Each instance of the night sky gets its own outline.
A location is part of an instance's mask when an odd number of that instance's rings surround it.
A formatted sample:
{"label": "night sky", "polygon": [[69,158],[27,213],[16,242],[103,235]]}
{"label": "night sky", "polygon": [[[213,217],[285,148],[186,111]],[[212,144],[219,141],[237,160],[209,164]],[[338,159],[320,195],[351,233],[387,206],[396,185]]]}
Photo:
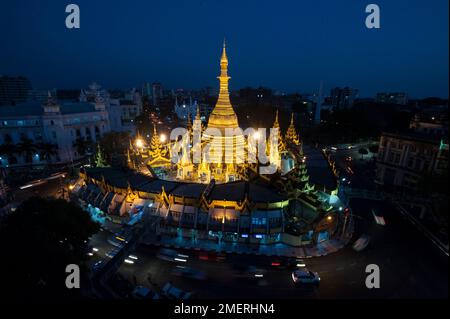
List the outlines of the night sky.
{"label": "night sky", "polygon": [[[33,1],[13,0],[0,3],[0,75],[24,75],[30,78],[34,88],[82,88],[95,80],[107,88],[127,88],[139,86],[144,82],[160,81],[165,88],[197,89],[207,86],[218,86],[219,61],[223,37],[227,38],[231,89],[262,85],[285,92],[314,92],[322,79],[327,93],[332,86],[352,86],[360,89],[360,96],[369,97],[380,91],[406,91],[413,99],[431,96],[448,97],[449,47],[448,0],[368,0],[262,1],[214,1],[196,0],[184,1],[156,0],[98,1],[89,0],[57,1]],[[381,30],[367,29],[365,25],[365,5],[376,2],[381,8]],[[65,29],[65,6],[70,3],[79,4],[81,12],[81,29]]]}

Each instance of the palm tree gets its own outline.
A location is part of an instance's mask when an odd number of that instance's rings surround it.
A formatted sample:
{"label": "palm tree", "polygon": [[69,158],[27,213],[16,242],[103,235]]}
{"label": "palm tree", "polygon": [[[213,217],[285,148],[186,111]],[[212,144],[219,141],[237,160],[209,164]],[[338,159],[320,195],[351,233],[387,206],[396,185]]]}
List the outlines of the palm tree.
{"label": "palm tree", "polygon": [[48,163],[52,161],[52,157],[58,154],[58,148],[57,144],[47,143],[39,143],[37,147],[39,150],[42,156],[42,159],[46,160]]}
{"label": "palm tree", "polygon": [[32,162],[32,158],[33,154],[37,151],[37,149],[32,140],[26,137],[21,137],[21,141],[18,145],[18,153],[21,154],[25,154],[25,161],[28,163]]}
{"label": "palm tree", "polygon": [[14,145],[6,143],[0,145],[0,156],[4,156],[2,155],[8,156],[12,156],[17,151],[17,147]]}
{"label": "palm tree", "polygon": [[9,134],[5,134],[4,139],[4,144],[1,144],[0,147],[0,156],[3,155],[4,155],[8,157],[13,156],[17,151],[17,147],[12,143],[12,139],[10,135]]}

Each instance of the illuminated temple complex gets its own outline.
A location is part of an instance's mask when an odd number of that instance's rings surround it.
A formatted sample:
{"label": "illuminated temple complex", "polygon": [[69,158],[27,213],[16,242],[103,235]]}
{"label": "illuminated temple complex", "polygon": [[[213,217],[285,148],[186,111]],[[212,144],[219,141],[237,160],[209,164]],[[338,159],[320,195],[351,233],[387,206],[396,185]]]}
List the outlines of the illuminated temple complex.
{"label": "illuminated temple complex", "polygon": [[[250,144],[257,139],[256,134],[246,136],[239,127],[238,119],[230,102],[228,86],[228,59],[224,42],[220,63],[220,89],[217,102],[204,128],[198,110],[192,124],[189,117],[185,133],[178,142],[186,144],[188,151],[182,154],[180,160],[175,163],[170,159],[174,152],[170,142],[160,138],[155,127],[149,146],[138,133],[135,143],[130,142],[127,154],[127,167],[98,167],[82,170],[77,184],[73,186],[72,197],[100,221],[134,224],[145,214],[151,232],[161,236],[168,235],[194,244],[199,240],[211,240],[250,244],[266,244],[283,243],[294,246],[313,244],[330,238],[336,231],[340,213],[332,204],[338,190],[333,167],[321,153],[316,154],[317,160],[325,164],[321,166],[311,166],[311,170],[328,173],[330,182],[311,181],[308,172],[308,156],[303,153],[304,147],[296,130],[293,116],[284,136],[281,132],[277,110],[272,127],[278,129],[276,143],[271,143],[272,135],[267,139],[265,155],[276,168],[272,174],[259,174],[260,162],[250,163],[248,159]],[[200,155],[200,161],[196,163],[192,156],[197,150]],[[200,144],[191,143],[196,134],[200,134]],[[235,131],[232,137],[225,136],[226,129]]]}

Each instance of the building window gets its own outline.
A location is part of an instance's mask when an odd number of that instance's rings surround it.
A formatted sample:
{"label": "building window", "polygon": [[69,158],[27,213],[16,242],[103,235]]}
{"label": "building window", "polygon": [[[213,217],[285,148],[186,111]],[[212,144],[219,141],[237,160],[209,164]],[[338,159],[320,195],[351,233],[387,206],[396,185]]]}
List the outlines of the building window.
{"label": "building window", "polygon": [[255,225],[265,225],[266,223],[266,218],[252,218],[252,224]]}

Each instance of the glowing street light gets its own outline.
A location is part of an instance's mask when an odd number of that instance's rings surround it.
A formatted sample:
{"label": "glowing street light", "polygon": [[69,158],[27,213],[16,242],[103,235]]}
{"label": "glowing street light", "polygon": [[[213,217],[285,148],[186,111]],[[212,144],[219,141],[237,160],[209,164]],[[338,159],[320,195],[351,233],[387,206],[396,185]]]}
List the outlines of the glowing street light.
{"label": "glowing street light", "polygon": [[136,147],[141,148],[145,147],[144,146],[144,141],[141,139],[136,139],[135,143]]}
{"label": "glowing street light", "polygon": [[333,218],[331,217],[333,216],[327,216],[327,221],[331,222]]}
{"label": "glowing street light", "polygon": [[258,131],[254,133],[253,136],[254,140],[259,140],[261,136],[260,131],[259,133]]}
{"label": "glowing street light", "polygon": [[167,139],[167,136],[165,134],[161,134],[160,137],[160,141],[161,143],[165,143]]}

